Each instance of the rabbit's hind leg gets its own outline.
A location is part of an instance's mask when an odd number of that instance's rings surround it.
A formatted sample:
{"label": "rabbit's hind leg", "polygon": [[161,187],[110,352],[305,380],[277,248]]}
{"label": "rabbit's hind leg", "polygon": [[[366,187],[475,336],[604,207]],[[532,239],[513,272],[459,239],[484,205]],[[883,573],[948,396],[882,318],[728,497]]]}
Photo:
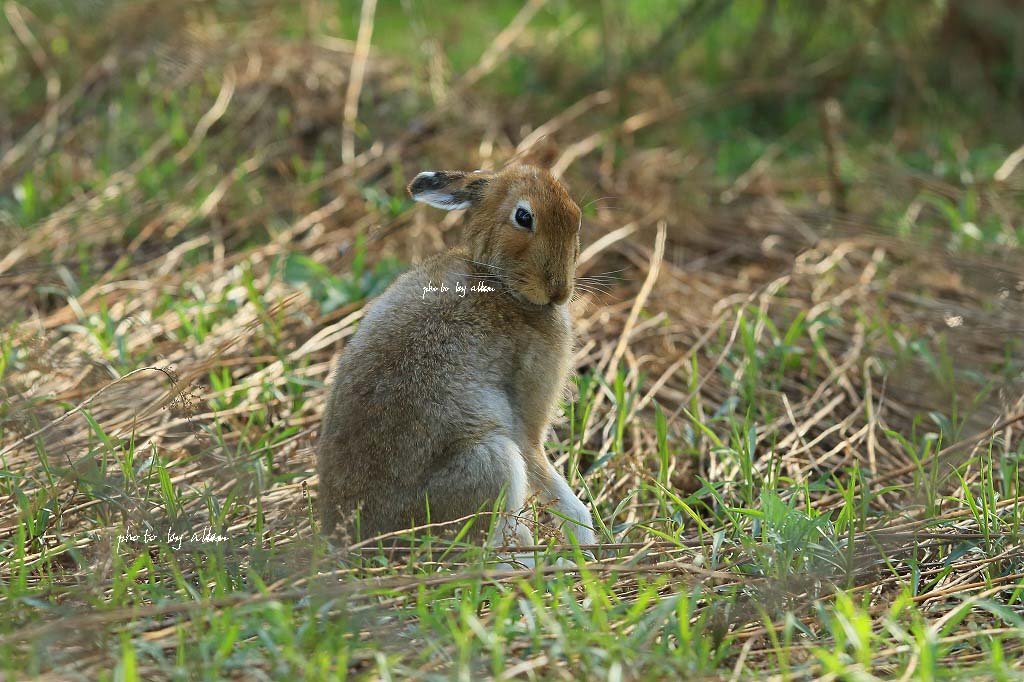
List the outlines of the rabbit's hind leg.
{"label": "rabbit's hind leg", "polygon": [[516,513],[525,505],[528,486],[525,463],[515,442],[503,435],[495,434],[486,437],[450,459],[444,468],[437,471],[429,479],[426,492],[434,518],[459,518],[495,502],[504,491],[503,513],[496,523],[488,544],[495,546],[532,544],[532,537],[528,527],[516,518]]}

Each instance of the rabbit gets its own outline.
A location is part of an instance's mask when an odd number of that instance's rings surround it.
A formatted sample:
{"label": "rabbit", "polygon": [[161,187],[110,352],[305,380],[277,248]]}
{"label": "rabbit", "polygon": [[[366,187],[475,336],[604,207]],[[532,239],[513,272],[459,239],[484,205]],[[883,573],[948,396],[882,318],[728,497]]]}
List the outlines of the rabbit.
{"label": "rabbit", "polygon": [[568,308],[580,246],[581,212],[563,185],[544,169],[517,163],[496,172],[431,171],[418,173],[406,189],[413,200],[446,210],[469,209],[463,243],[405,272],[368,306],[358,328],[337,361],[316,450],[322,530],[329,535],[342,526],[351,535],[357,517],[359,535],[366,538],[428,522],[451,521],[491,508],[504,492],[504,509],[488,542],[498,545],[533,545],[531,532],[513,516],[530,498],[549,504],[564,519],[562,534],[584,546],[596,542],[591,514],[546,456],[541,444],[569,375],[573,339]]}

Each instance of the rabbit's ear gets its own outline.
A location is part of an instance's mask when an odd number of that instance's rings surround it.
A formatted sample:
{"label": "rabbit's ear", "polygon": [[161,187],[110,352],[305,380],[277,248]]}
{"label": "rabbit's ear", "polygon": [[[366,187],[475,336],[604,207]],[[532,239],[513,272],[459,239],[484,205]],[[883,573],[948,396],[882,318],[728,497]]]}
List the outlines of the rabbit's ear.
{"label": "rabbit's ear", "polygon": [[429,171],[419,173],[408,186],[408,191],[413,200],[446,210],[455,210],[469,208],[478,202],[484,195],[491,177],[489,173],[478,172],[468,173],[460,171]]}
{"label": "rabbit's ear", "polygon": [[549,170],[555,165],[561,155],[560,148],[553,142],[546,137],[528,148],[520,155],[515,159],[518,163],[535,166]]}

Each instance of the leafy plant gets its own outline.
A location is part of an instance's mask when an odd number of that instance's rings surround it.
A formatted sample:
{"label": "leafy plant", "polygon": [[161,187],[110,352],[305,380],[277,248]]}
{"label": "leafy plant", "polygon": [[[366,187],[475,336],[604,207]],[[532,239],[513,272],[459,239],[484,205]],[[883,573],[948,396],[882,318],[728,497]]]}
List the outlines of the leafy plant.
{"label": "leafy plant", "polygon": [[365,267],[361,251],[364,247],[364,242],[359,239],[356,248],[357,256],[353,263],[351,272],[345,275],[333,275],[327,267],[302,254],[292,253],[286,257],[283,271],[285,280],[290,283],[303,285],[308,288],[312,297],[319,302],[323,313],[328,313],[344,305],[372,297],[382,292],[405,268],[394,258],[383,258],[376,262],[372,268]]}

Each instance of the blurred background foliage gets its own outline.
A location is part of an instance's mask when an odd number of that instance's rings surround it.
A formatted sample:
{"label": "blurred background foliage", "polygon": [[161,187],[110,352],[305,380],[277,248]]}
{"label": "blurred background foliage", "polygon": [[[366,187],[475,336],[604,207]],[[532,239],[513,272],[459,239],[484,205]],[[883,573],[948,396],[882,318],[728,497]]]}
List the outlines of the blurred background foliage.
{"label": "blurred background foliage", "polygon": [[[595,90],[608,87],[615,97],[611,115],[624,116],[675,102],[656,126],[646,126],[617,148],[622,156],[633,146],[671,145],[710,160],[714,176],[731,182],[779,141],[783,147],[771,153],[775,165],[811,163],[824,152],[819,124],[821,103],[834,97],[842,112],[840,173],[849,180],[866,180],[864,160],[878,159],[956,183],[989,178],[1024,135],[1024,23],[1013,0],[827,0],[651,0],[641,1],[551,0],[533,17],[532,30],[492,75],[482,80],[470,97],[500,102],[504,125],[530,129]],[[9,222],[26,225],[133,159],[164,131],[184,144],[192,109],[206,106],[222,85],[214,74],[181,90],[155,87],[176,71],[194,66],[195,53],[219,42],[224,49],[269,29],[280,39],[314,43],[313,36],[357,37],[360,1],[273,3],[260,0],[168,3],[36,0],[7,8],[8,22],[0,22],[0,149],[8,151],[45,113],[48,103],[84,86],[91,93],[68,104],[62,126],[104,109],[95,129],[78,141],[89,158],[85,164],[58,153],[42,159],[25,154],[0,166],[0,207]],[[522,6],[520,1],[431,2],[384,0],[376,10],[373,49],[400,60],[410,90],[427,89],[435,100],[443,99],[454,76],[470,68]],[[295,111],[285,96],[267,125],[305,126],[308,160],[330,167],[336,160],[339,111]],[[422,108],[412,99],[384,103],[358,132],[364,145],[408,125]],[[104,60],[128,60],[137,77],[112,81],[95,75]],[[145,170],[143,180],[157,193],[176,170],[166,164]],[[182,43],[180,27],[187,26],[192,40]]]}

